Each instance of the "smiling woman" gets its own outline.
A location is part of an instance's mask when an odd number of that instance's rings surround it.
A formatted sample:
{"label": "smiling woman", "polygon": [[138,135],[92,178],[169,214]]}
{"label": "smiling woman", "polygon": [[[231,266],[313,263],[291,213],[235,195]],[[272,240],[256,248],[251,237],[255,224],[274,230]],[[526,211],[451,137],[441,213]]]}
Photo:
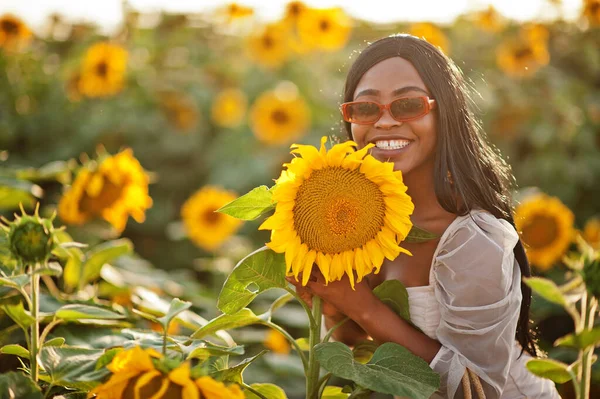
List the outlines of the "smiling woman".
{"label": "smiling woman", "polygon": [[[348,72],[341,109],[348,138],[356,142],[360,152],[368,149],[377,160],[392,162],[394,171],[400,172],[415,207],[410,219],[415,225],[435,233],[441,238],[427,242],[402,244],[413,256],[400,254],[384,261],[379,274],[370,275],[350,289],[346,275],[339,281],[329,281],[320,275],[297,288],[303,297],[318,295],[325,303],[326,324],[329,328],[348,316],[350,320],[335,331],[334,338],[351,345],[369,337],[380,343],[396,342],[426,361],[441,376],[441,386],[434,398],[461,398],[471,389],[468,375],[477,376],[486,398],[559,398],[551,382],[530,374],[524,365],[537,351],[529,331],[529,305],[532,291],[521,282],[521,276],[530,276],[529,264],[515,228],[509,192],[513,178],[508,167],[497,153],[491,149],[468,106],[468,92],[458,67],[437,48],[425,41],[409,35],[398,35],[378,40],[363,50]],[[396,279],[407,287],[412,325],[403,320],[373,294],[373,289],[384,281]]]}

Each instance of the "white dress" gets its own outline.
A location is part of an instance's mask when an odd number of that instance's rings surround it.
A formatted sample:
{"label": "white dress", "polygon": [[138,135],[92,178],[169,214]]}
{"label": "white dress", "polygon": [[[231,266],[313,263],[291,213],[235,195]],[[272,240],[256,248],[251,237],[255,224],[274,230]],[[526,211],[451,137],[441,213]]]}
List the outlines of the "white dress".
{"label": "white dress", "polygon": [[463,398],[461,379],[467,366],[480,377],[487,399],[514,399],[518,398],[541,399],[560,398],[552,381],[536,377],[526,369],[525,364],[530,357],[525,351],[520,358],[521,347],[514,337],[522,299],[520,284],[521,278],[520,268],[512,253],[518,239],[516,231],[507,221],[498,219],[486,211],[476,210],[467,215],[457,217],[444,232],[433,256],[428,286],[408,287],[411,320],[427,335],[439,341],[443,345],[430,364],[431,368],[441,375],[441,388],[431,398]]}

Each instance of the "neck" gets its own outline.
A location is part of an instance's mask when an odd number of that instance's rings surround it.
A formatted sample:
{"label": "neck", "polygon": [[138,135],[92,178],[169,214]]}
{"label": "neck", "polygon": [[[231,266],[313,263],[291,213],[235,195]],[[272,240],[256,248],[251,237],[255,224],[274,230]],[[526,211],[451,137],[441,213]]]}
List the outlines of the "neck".
{"label": "neck", "polygon": [[415,206],[414,212],[411,218],[415,224],[438,218],[442,214],[449,214],[439,203],[436,196],[434,184],[433,169],[432,164],[431,167],[424,167],[413,170],[402,178],[408,189],[407,192],[410,196]]}

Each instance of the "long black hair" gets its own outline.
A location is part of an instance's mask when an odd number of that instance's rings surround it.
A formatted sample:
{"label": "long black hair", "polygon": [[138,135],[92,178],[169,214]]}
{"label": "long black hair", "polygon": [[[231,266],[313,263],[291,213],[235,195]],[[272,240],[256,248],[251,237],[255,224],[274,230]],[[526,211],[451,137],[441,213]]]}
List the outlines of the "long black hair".
{"label": "long black hair", "polygon": [[[434,171],[435,193],[440,204],[446,211],[459,215],[465,215],[475,207],[486,210],[498,218],[506,220],[514,227],[513,206],[510,193],[516,182],[510,168],[495,149],[488,144],[480,124],[470,109],[472,101],[469,95],[469,88],[459,68],[437,48],[425,41],[410,35],[394,35],[373,42],[360,53],[348,72],[344,89],[344,102],[353,101],[354,92],[362,76],[375,64],[392,57],[402,57],[413,64],[438,105],[436,126],[438,135]],[[521,281],[522,300],[516,336],[523,350],[534,356],[538,355],[530,327],[531,289]],[[515,257],[520,267],[522,276],[530,277],[531,271],[522,243],[520,239],[514,249]],[[346,133],[352,139],[350,123],[344,122]]]}

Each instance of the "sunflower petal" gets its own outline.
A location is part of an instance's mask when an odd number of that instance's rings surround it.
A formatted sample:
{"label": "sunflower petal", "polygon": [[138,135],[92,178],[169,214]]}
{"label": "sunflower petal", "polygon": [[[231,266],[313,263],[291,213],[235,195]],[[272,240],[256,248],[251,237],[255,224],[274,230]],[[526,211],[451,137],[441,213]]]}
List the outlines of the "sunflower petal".
{"label": "sunflower petal", "polygon": [[304,260],[304,266],[302,272],[302,285],[305,287],[310,277],[312,270],[316,257],[316,251],[312,250],[310,250],[307,254]]}
{"label": "sunflower petal", "polygon": [[330,280],[331,282],[330,272],[330,268],[331,260],[329,255],[321,252],[317,252],[317,264],[321,273],[324,277],[327,285]]}
{"label": "sunflower petal", "polygon": [[383,253],[374,240],[370,240],[365,244],[367,250],[368,256],[372,261],[373,266],[375,269],[375,275],[379,272],[383,262],[384,257]]}
{"label": "sunflower petal", "polygon": [[354,273],[354,259],[353,252],[349,250],[342,252],[342,259],[344,266],[347,277],[348,276],[352,289],[354,290],[354,280],[355,282]]}
{"label": "sunflower petal", "polygon": [[303,264],[305,258],[308,253],[308,248],[305,244],[301,244],[298,252],[292,263],[292,270],[295,280],[298,281],[298,276],[302,271],[302,269],[304,265],[304,262]]}
{"label": "sunflower petal", "polygon": [[339,281],[343,275],[344,273],[343,262],[342,264],[341,254],[337,253],[339,254],[333,254],[332,257],[331,265],[330,270],[331,281]]}

